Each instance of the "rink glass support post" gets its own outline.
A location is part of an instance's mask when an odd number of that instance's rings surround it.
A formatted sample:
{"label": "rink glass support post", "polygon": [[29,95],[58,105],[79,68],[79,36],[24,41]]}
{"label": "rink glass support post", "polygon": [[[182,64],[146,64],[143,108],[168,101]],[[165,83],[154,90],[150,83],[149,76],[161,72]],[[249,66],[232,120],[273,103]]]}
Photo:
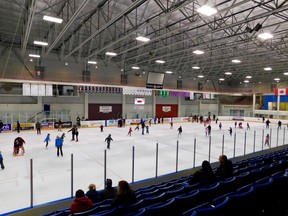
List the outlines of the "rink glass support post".
{"label": "rink glass support post", "polygon": [[245,130],[244,143],[244,155],[246,155],[246,142],[247,132]]}
{"label": "rink glass support post", "polygon": [[254,136],[253,149],[253,153],[255,153],[255,149],[256,139],[256,131],[254,129]]}
{"label": "rink glass support post", "polygon": [[195,168],[196,158],[196,138],[194,138],[194,151],[193,164],[193,168]]}
{"label": "rink glass support post", "polygon": [[222,156],[224,153],[224,135],[223,133],[222,140]]}
{"label": "rink glass support post", "polygon": [[31,197],[30,202],[30,206],[32,209],[33,205],[33,159],[30,159],[30,199]]}
{"label": "rink glass support post", "polygon": [[270,144],[269,147],[270,149],[272,145],[271,140],[272,142],[272,128],[270,128],[270,135],[269,139],[270,137],[269,144]]}
{"label": "rink glass support post", "polygon": [[284,126],[283,139],[283,147],[285,144],[285,138],[286,128]]}
{"label": "rink glass support post", "polygon": [[210,163],[211,151],[211,134],[209,137],[209,149],[208,160]]}
{"label": "rink glass support post", "polygon": [[276,147],[278,147],[278,143],[279,135],[279,127],[277,130],[277,136],[276,143]]}
{"label": "rink glass support post", "polygon": [[135,165],[134,167],[135,159],[135,146],[133,146],[132,149],[132,183],[134,183],[134,171]]}
{"label": "rink glass support post", "polygon": [[264,145],[263,147],[264,143],[264,129],[262,129],[262,152],[264,147]]}
{"label": "rink glass support post", "polygon": [[74,178],[74,158],[72,153],[71,155],[71,199],[73,196],[74,192],[73,192]]}
{"label": "rink glass support post", "polygon": [[106,174],[107,170],[107,150],[104,150],[104,185],[105,185],[107,173]]}
{"label": "rink glass support post", "polygon": [[157,179],[158,175],[158,142],[156,145],[156,171],[155,176]]}
{"label": "rink glass support post", "polygon": [[178,172],[178,161],[179,147],[179,142],[177,139],[176,152],[176,172]]}
{"label": "rink glass support post", "polygon": [[234,133],[234,145],[233,156],[235,159],[236,146],[236,133]]}

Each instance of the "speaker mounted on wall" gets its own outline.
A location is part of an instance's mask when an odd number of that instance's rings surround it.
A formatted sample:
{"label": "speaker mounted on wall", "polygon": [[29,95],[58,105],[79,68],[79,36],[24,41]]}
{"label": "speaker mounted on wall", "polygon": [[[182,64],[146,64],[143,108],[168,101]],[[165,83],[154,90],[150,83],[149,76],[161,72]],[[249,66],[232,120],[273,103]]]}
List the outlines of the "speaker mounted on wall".
{"label": "speaker mounted on wall", "polygon": [[121,74],[121,85],[127,85],[128,83],[128,75],[126,74]]}
{"label": "speaker mounted on wall", "polygon": [[42,66],[35,66],[35,75],[36,79],[39,79],[43,80],[44,78],[44,74],[45,68]]}

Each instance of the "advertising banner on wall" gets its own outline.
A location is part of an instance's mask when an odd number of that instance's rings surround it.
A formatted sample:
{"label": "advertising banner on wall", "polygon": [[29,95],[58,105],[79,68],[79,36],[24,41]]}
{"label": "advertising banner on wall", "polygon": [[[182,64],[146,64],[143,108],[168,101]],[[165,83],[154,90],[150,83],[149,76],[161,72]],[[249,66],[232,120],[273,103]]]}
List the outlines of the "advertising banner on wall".
{"label": "advertising banner on wall", "polygon": [[42,122],[41,125],[42,129],[53,129],[53,122]]}
{"label": "advertising banner on wall", "polygon": [[2,131],[12,131],[12,125],[10,124],[4,124],[3,128],[2,126]]}
{"label": "advertising banner on wall", "polygon": [[[20,123],[20,129],[23,130],[34,130],[35,127],[33,126],[36,124],[32,123]],[[12,125],[13,130],[17,130],[16,129],[17,124],[12,124]]]}
{"label": "advertising banner on wall", "polygon": [[171,106],[162,106],[162,111],[165,112],[170,112],[171,110]]}
{"label": "advertising banner on wall", "polygon": [[112,106],[99,106],[99,112],[104,113],[108,113],[112,112]]}
{"label": "advertising banner on wall", "polygon": [[[62,122],[62,128],[71,128],[72,126],[72,122],[70,121],[65,121],[67,122]],[[54,128],[58,128],[59,126],[58,122],[54,122]],[[82,121],[81,124],[82,126]]]}

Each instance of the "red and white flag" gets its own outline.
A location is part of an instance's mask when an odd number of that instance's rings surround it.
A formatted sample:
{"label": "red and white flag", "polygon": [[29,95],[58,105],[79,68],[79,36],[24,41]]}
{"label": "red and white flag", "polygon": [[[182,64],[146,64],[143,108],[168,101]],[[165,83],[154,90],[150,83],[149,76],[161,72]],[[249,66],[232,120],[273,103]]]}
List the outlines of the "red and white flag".
{"label": "red and white flag", "polygon": [[275,88],[274,92],[276,96],[277,95],[288,95],[288,89],[286,88]]}

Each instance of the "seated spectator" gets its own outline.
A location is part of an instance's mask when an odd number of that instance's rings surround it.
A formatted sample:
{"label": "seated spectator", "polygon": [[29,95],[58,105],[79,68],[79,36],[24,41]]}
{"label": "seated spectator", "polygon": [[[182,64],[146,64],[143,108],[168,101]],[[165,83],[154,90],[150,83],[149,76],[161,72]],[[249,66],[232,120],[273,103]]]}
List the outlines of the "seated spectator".
{"label": "seated spectator", "polygon": [[79,189],[80,190],[77,190],[75,195],[76,197],[76,198],[73,202],[70,209],[70,213],[73,214],[79,212],[85,211],[91,209],[93,207],[93,203],[92,202],[89,198],[85,196],[85,194],[83,190]]}
{"label": "seated spectator", "polygon": [[202,168],[196,172],[195,173],[193,176],[195,180],[199,181],[208,182],[214,182],[212,181],[216,180],[215,176],[212,170],[210,163],[206,160],[205,159],[202,163]]}
{"label": "seated spectator", "polygon": [[107,179],[106,181],[106,185],[104,190],[102,191],[101,192],[101,198],[104,199],[114,199],[117,193],[117,189],[113,187],[112,186],[112,181],[111,179]]}
{"label": "seated spectator", "polygon": [[127,181],[121,180],[123,181],[119,181],[118,186],[118,191],[116,196],[112,202],[111,204],[112,206],[123,205],[129,205],[135,202],[136,201],[136,197],[134,192],[130,187]]}
{"label": "seated spectator", "polygon": [[88,188],[89,189],[86,193],[86,196],[90,199],[91,199],[92,202],[95,203],[99,201],[100,201],[100,194],[97,190],[96,192],[96,185],[94,184],[90,184]]}
{"label": "seated spectator", "polygon": [[217,169],[215,173],[216,176],[225,178],[231,176],[233,174],[233,170],[232,161],[227,159],[227,156],[225,155],[220,155],[219,158],[220,165]]}

